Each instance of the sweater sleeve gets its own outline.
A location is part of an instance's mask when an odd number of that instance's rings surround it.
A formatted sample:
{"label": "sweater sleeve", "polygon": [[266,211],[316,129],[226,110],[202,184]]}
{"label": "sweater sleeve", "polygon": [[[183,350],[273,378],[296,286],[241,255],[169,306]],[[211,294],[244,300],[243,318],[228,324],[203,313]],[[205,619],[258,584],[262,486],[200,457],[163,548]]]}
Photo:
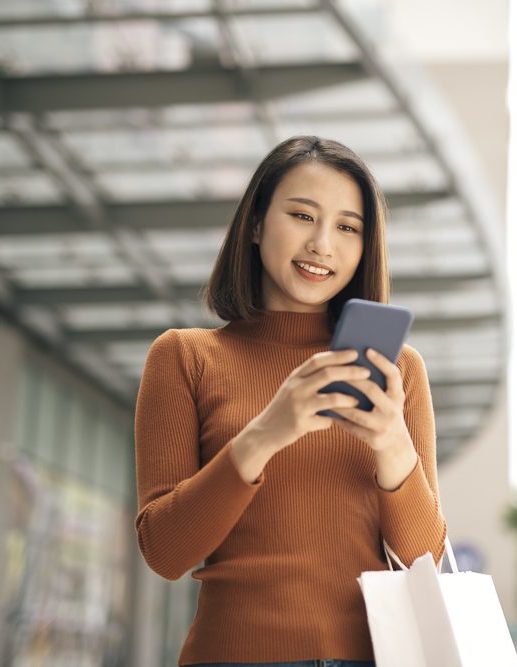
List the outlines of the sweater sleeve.
{"label": "sweater sleeve", "polygon": [[230,448],[232,439],[203,467],[199,467],[199,423],[196,405],[197,376],[195,358],[179,329],[169,329],[153,341],[146,358],[135,405],[135,449],[138,510],[135,523],[140,552],[151,569],[166,579],[176,580],[209,555],[224,541],[264,482],[264,472],[253,484],[244,480],[238,471]]}
{"label": "sweater sleeve", "polygon": [[400,365],[405,393],[404,418],[418,456],[417,464],[400,486],[391,491],[381,488],[374,473],[374,479],[379,501],[381,532],[384,539],[405,565],[410,566],[415,559],[430,550],[437,564],[444,551],[444,544],[447,527],[441,508],[438,488],[436,454],[436,439],[434,413],[428,376],[423,358],[415,348],[405,344],[400,359]]}

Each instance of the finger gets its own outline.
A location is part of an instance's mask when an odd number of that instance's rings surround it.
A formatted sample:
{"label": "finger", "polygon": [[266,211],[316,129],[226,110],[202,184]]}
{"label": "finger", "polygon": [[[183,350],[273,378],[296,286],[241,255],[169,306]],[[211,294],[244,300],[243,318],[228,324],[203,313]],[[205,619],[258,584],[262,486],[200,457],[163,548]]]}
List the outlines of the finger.
{"label": "finger", "polygon": [[363,367],[352,364],[350,365],[328,366],[308,375],[302,377],[300,380],[301,387],[298,389],[304,396],[309,397],[316,393],[320,393],[321,389],[333,383],[340,382],[349,382],[349,380],[364,378],[369,376],[370,370]]}
{"label": "finger", "polygon": [[295,373],[301,377],[305,377],[326,366],[333,365],[342,365],[350,363],[358,358],[358,352],[354,349],[345,349],[347,350],[329,351],[314,354],[296,369],[295,368]]}
{"label": "finger", "polygon": [[367,379],[352,379],[347,381],[347,383],[352,385],[360,391],[380,410],[384,412],[388,412],[392,406],[392,398],[387,395],[374,381]]}
{"label": "finger", "polygon": [[382,421],[382,416],[372,410],[373,411],[362,410],[358,408],[333,408],[333,410],[357,426],[363,428],[365,434],[370,436],[380,428]]}
{"label": "finger", "polygon": [[[333,421],[337,425],[343,430],[348,433],[354,436],[363,440],[368,441],[368,438],[371,437],[371,431],[364,427],[350,420],[348,414],[343,414],[342,416],[346,417],[346,420],[338,419],[334,418]],[[341,413],[346,411],[341,409],[339,410],[333,409],[333,411]]]}
{"label": "finger", "polygon": [[397,365],[395,364],[379,351],[369,347],[366,352],[367,359],[373,364],[385,375],[386,381],[386,393],[391,396],[394,397],[399,394],[403,389],[402,379],[400,371]]}
{"label": "finger", "polygon": [[340,408],[349,407],[355,407],[358,403],[358,399],[353,396],[344,394],[340,392],[332,392],[330,393],[318,393],[311,396],[307,401],[308,407],[317,411],[324,409],[329,409],[335,411]]}

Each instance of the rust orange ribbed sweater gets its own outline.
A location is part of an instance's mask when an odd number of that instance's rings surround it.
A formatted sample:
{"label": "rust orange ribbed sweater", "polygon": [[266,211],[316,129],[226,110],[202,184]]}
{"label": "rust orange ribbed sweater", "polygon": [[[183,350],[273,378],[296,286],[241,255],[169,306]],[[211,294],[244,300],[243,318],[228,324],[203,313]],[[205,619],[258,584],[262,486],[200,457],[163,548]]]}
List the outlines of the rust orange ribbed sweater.
{"label": "rust orange ribbed sweater", "polygon": [[443,553],[446,525],[440,507],[437,483],[434,416],[427,374],[421,354],[405,343],[397,362],[402,374],[405,397],[404,416],[419,458],[414,469],[398,488],[389,492],[377,486],[373,452],[364,441],[348,435],[337,426],[307,434],[273,456],[254,485],[241,478],[229,447],[232,439],[269,403],[289,373],[316,352],[328,350],[331,338],[326,313],[264,312],[257,321],[236,320],[216,329],[169,329],[155,339],[148,352],[136,404],[135,433],[138,511],[135,523],[140,551],[151,569],[166,579],[176,580],[203,561],[191,576],[201,582],[197,610],[181,651],[179,664],[210,662],[281,662],[317,659],[374,660],[365,609],[357,578],[363,570],[388,569],[381,553],[381,534],[406,565],[429,549],[437,562]]}

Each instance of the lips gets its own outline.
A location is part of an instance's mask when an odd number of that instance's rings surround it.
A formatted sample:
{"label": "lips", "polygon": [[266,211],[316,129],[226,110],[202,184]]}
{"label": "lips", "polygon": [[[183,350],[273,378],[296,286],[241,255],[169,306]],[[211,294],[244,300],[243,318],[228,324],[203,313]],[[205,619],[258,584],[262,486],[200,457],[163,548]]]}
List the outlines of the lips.
{"label": "lips", "polygon": [[316,268],[323,269],[328,271],[332,274],[335,273],[331,268],[323,264],[316,263],[311,261],[305,260],[301,259],[303,260],[293,260],[293,264],[299,262],[307,264]]}
{"label": "lips", "polygon": [[320,274],[315,274],[305,270],[299,266],[293,261],[293,266],[300,276],[301,276],[306,280],[314,282],[321,282],[329,279],[333,276],[332,272],[324,275]]}

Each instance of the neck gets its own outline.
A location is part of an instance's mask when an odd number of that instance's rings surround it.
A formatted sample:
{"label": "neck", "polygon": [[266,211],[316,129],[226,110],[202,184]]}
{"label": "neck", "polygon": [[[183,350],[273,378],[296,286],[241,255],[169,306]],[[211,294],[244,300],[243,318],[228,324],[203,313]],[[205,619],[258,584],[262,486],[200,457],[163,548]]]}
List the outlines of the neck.
{"label": "neck", "polygon": [[224,327],[225,331],[248,338],[278,343],[298,345],[329,345],[332,335],[328,322],[328,311],[316,312],[302,312],[275,310],[264,310],[257,316],[249,320],[240,319],[232,321]]}

